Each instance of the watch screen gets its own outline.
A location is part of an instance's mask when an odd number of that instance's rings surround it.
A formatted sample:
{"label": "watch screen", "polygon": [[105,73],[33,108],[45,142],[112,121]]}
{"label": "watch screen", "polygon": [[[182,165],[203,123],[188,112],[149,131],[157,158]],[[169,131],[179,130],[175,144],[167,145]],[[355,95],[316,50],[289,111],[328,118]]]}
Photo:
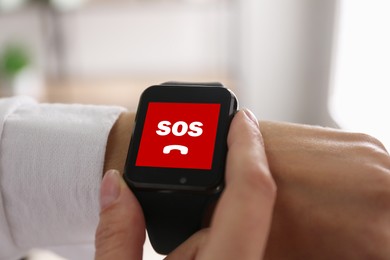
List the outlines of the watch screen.
{"label": "watch screen", "polygon": [[220,112],[220,104],[212,103],[185,103],[163,102],[149,102],[146,114],[145,120],[135,164],[135,166],[169,168],[186,168],[208,170],[212,168],[213,157],[218,125],[218,120]]}

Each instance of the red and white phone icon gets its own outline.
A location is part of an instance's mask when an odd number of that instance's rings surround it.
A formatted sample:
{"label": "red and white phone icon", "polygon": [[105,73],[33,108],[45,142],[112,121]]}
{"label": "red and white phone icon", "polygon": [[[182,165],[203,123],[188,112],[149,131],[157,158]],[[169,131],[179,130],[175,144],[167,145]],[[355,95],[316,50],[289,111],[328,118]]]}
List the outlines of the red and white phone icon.
{"label": "red and white phone icon", "polygon": [[168,145],[163,148],[163,154],[170,154],[172,150],[176,150],[180,151],[180,154],[185,155],[189,154],[188,153],[188,147],[181,145]]}

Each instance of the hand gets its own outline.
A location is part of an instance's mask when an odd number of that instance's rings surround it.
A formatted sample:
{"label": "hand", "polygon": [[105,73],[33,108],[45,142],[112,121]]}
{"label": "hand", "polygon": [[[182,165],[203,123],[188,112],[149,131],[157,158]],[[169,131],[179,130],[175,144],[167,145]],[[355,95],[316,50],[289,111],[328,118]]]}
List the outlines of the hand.
{"label": "hand", "polygon": [[390,157],[381,143],[372,137],[361,134],[354,134],[332,129],[283,123],[261,122],[260,124],[265,144],[266,152],[271,171],[278,187],[278,192],[265,259],[390,259]]}
{"label": "hand", "polygon": [[[228,142],[229,149],[226,170],[226,187],[217,205],[210,228],[197,233],[172,252],[167,258],[174,259],[261,259],[264,252],[271,220],[273,206],[276,194],[276,187],[269,170],[261,136],[256,119],[249,111],[240,111],[233,119],[229,133]],[[142,259],[142,248],[145,238],[145,225],[141,209],[137,201],[117,172],[110,171],[104,177],[101,190],[101,207],[100,222],[96,234],[96,259]]]}
{"label": "hand", "polygon": [[141,207],[132,192],[130,191],[119,172],[115,170],[110,170],[105,173],[101,186],[100,195],[100,206],[101,208],[99,224],[96,232],[95,245],[96,250],[95,255],[95,259],[142,259],[142,250],[145,239],[145,222]]}

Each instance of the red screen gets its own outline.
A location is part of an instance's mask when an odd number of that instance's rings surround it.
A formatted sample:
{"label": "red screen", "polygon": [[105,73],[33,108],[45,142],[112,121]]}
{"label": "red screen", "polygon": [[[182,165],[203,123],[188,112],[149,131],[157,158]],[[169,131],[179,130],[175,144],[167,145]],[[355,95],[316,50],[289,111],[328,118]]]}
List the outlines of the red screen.
{"label": "red screen", "polygon": [[220,104],[188,103],[149,102],[136,162],[136,166],[141,166],[171,168],[182,168],[203,169],[208,170],[212,168],[212,163],[220,108]]}

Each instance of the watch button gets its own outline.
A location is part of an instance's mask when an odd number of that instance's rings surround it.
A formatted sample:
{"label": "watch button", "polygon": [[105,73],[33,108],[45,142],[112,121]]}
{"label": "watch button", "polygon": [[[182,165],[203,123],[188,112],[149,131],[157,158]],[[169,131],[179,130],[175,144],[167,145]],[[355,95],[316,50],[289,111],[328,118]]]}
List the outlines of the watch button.
{"label": "watch button", "polygon": [[183,177],[182,176],[179,180],[179,181],[181,184],[185,184],[187,182],[187,178]]}

